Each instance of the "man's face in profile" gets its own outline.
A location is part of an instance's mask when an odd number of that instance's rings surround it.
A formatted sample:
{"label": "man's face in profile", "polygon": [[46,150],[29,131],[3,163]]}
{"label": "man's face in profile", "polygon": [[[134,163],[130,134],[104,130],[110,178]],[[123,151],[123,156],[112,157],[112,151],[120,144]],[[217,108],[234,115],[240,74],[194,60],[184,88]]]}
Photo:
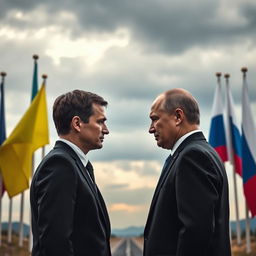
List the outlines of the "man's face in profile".
{"label": "man's face in profile", "polygon": [[102,148],[103,144],[104,136],[105,135],[109,133],[108,129],[105,123],[107,119],[106,118],[104,108],[103,106],[93,103],[92,108],[93,109],[93,113],[90,117],[88,123],[81,122],[81,128],[79,136],[79,138],[83,146],[85,146],[88,150],[98,149]]}

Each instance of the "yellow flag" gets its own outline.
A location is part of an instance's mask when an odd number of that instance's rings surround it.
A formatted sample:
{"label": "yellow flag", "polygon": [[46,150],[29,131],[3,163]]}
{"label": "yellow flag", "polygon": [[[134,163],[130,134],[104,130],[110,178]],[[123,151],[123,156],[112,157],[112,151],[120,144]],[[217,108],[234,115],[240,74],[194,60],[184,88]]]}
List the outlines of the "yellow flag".
{"label": "yellow flag", "polygon": [[46,98],[45,85],[43,84],[40,90],[35,97],[30,106],[22,118],[13,131],[0,147],[0,170],[1,170],[5,186],[9,196],[12,197],[29,188],[29,180],[31,175],[32,159],[32,155],[35,150],[49,143],[48,123]]}

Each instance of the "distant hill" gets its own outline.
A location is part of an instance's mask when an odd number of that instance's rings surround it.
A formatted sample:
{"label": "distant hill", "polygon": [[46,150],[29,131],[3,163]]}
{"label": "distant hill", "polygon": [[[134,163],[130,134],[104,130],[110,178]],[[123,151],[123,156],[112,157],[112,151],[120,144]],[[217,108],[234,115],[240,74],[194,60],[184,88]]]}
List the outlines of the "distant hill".
{"label": "distant hill", "polygon": [[[144,227],[142,226],[138,227],[132,226],[129,227],[120,229],[112,229],[112,235],[114,235],[118,237],[133,237],[140,236],[142,235],[144,231]],[[12,229],[14,233],[19,234],[19,226],[20,228],[19,222],[13,222],[12,225]],[[24,237],[30,236],[29,235],[29,225],[25,224],[23,224]],[[252,231],[256,231],[256,218],[254,218],[250,220],[250,224],[251,228]],[[231,228],[232,232],[236,233],[236,221],[231,221]],[[7,222],[3,222],[2,225],[2,230],[5,232],[7,232],[8,228],[8,224]],[[242,232],[245,231],[245,220],[242,220],[240,221],[241,225],[241,230]]]}
{"label": "distant hill", "polygon": [[[255,231],[256,229],[256,218],[254,218],[250,220],[250,227],[252,231]],[[241,231],[243,231],[241,232],[245,231],[245,226],[246,224],[244,219],[242,220],[240,220]],[[231,228],[232,232],[236,232],[236,221],[231,221]]]}
{"label": "distant hill", "polygon": [[[12,232],[16,234],[19,234],[20,224],[19,222],[13,222],[12,225]],[[25,224],[23,224],[23,233],[24,237],[28,237],[29,235],[29,225]],[[6,232],[8,231],[8,222],[3,222],[2,225],[2,230]]]}
{"label": "distant hill", "polygon": [[114,235],[118,237],[136,237],[142,235],[144,231],[144,227],[140,227],[130,226],[132,227],[128,227],[123,229],[112,229],[112,235]]}
{"label": "distant hill", "polygon": [[[142,235],[144,231],[144,227],[143,226],[139,227],[138,227],[133,226],[129,227],[121,229],[112,229],[112,235],[114,235],[118,237],[133,237],[140,236]],[[256,229],[256,218],[254,218],[250,220],[250,226],[252,231],[255,231]],[[231,221],[231,228],[232,232],[236,232],[236,221]],[[245,220],[242,220],[240,221],[241,225],[241,230],[242,232],[245,231]]]}

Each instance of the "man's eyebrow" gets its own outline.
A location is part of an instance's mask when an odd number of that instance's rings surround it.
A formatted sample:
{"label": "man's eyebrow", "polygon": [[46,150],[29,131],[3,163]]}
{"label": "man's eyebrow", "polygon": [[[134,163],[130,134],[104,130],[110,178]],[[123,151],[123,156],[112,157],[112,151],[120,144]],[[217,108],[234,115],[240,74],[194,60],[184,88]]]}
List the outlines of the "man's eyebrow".
{"label": "man's eyebrow", "polygon": [[156,114],[152,113],[149,115],[150,119],[154,119],[158,117]]}

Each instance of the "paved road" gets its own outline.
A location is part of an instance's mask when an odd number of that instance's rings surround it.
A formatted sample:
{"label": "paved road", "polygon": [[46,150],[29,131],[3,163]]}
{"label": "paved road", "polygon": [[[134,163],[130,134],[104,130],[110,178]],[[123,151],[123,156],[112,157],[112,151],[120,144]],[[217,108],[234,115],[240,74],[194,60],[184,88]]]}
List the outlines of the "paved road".
{"label": "paved road", "polygon": [[114,256],[142,256],[142,251],[136,244],[132,239],[128,238],[127,239],[123,239],[118,246],[114,251],[112,254]]}

